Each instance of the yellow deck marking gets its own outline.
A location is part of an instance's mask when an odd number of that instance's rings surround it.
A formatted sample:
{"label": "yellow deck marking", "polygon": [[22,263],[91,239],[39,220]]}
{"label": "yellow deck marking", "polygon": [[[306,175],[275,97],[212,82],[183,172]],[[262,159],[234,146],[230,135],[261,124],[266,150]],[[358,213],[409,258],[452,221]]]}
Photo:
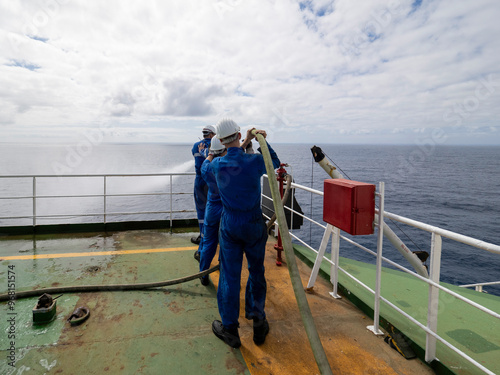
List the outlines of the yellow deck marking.
{"label": "yellow deck marking", "polygon": [[128,250],[105,251],[97,252],[66,253],[54,254],[25,255],[15,256],[10,256],[4,257],[0,256],[0,260],[33,260],[37,259],[58,258],[76,257],[95,256],[113,255],[134,254],[156,253],[165,252],[179,251],[194,250],[198,249],[198,246],[190,246],[188,247],[162,248],[156,249]]}

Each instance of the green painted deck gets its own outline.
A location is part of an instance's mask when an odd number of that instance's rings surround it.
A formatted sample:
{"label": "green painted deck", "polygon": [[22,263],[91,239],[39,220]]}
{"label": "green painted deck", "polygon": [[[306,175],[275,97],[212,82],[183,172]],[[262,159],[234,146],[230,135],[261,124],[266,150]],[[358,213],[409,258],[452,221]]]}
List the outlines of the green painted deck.
{"label": "green painted deck", "polygon": [[[216,298],[218,273],[212,273],[210,287],[204,287],[196,280],[182,284],[146,291],[65,294],[57,299],[57,320],[43,326],[32,326],[32,309],[36,303],[36,298],[16,300],[11,310],[6,302],[0,303],[0,374],[7,374],[197,374],[314,374],[318,372],[301,320],[286,267],[275,267],[274,239],[269,240],[266,255],[266,277],[268,284],[266,308],[271,331],[263,346],[253,344],[251,323],[240,317],[241,349],[232,349],[214,336],[211,330],[211,322],[219,317]],[[9,266],[16,291],[56,286],[137,283],[169,280],[196,273],[199,265],[193,258],[194,248],[189,239],[194,233],[172,233],[168,230],[136,230],[116,232],[0,237],[0,294],[8,289]],[[374,322],[345,298],[337,300],[330,297],[331,283],[319,277],[313,292],[307,296],[315,322],[334,374],[432,374],[432,369],[417,359],[407,361],[384,342],[383,337],[374,335],[365,328]],[[440,324],[440,330],[464,346],[472,346],[482,360],[489,361],[497,355],[499,346],[496,322],[491,323],[489,336],[479,329],[485,322],[474,321],[453,325]],[[385,269],[382,280],[384,291],[390,293],[396,304],[411,310],[419,309],[422,300],[426,303],[427,293],[421,291],[416,298],[408,290],[419,287],[419,282],[405,281],[405,291],[391,287],[400,284],[401,273]],[[342,265],[371,285],[374,278],[373,266],[342,259]],[[75,308],[86,305],[91,311],[90,318],[80,326],[72,327],[66,321]],[[473,373],[467,365],[445,356],[440,348],[439,357],[457,374]],[[409,336],[413,335],[414,327],[406,326],[382,304],[382,315]],[[481,300],[485,305],[498,310],[497,298],[465,290],[459,290]],[[453,302],[444,299],[442,314],[459,313]],[[365,292],[341,278],[341,283],[363,300]],[[305,263],[298,263],[305,287],[311,270]],[[11,345],[14,349],[15,367],[9,365]],[[425,336],[416,333],[415,341],[420,345]],[[244,268],[242,281],[245,285],[248,272]],[[312,256],[298,247],[304,258]],[[242,312],[244,295],[242,291],[240,305]],[[421,319],[425,321],[425,311],[421,309]]]}
{"label": "green painted deck", "polygon": [[[17,300],[11,311],[5,302],[0,304],[0,374],[42,374],[46,373],[67,374],[164,374],[168,373],[183,374],[238,374],[249,373],[240,351],[231,349],[219,340],[215,339],[211,329],[211,321],[218,316],[215,287],[206,288],[196,281],[151,291],[86,293],[64,295],[57,300],[57,319],[51,323],[37,327],[32,324],[32,309],[36,303],[36,298]],[[131,231],[106,235],[93,233],[68,236],[37,236],[36,243],[22,237],[0,241],[0,292],[7,291],[8,266],[14,266],[16,291],[55,286],[149,282],[173,279],[196,273],[199,264],[193,259],[194,246],[188,241],[192,233],[172,235],[165,231]],[[58,255],[136,249],[173,248],[178,250],[169,252],[63,257]],[[84,305],[90,308],[90,318],[80,326],[72,327],[65,321],[75,308]],[[56,254],[50,258],[33,260],[4,260],[8,256],[34,255]],[[15,338],[8,339],[9,318],[15,318]],[[10,341],[15,347],[15,367],[9,366]]]}
{"label": "green painted deck", "polygon": [[[440,292],[438,315],[438,334],[446,340],[493,372],[500,375],[500,323],[497,319],[446,293]],[[392,303],[415,318],[421,323],[426,325],[428,296],[429,287],[426,283],[400,271],[383,268],[381,280],[381,294]],[[408,337],[421,348],[425,348],[426,334],[415,324],[410,322],[399,313],[381,301],[380,308],[380,318],[389,322]],[[485,374],[478,369],[443,344],[438,341],[436,356],[444,365],[457,374]],[[361,262],[341,257],[339,261],[340,266],[370,288],[375,289],[375,266]],[[500,312],[500,297],[474,291],[445,283],[440,284],[455,292],[496,312]],[[363,287],[339,270],[339,283],[343,289],[343,293],[350,293],[360,300],[369,310],[373,310],[374,296]],[[295,251],[310,262],[314,263],[316,254],[303,246],[294,245]],[[322,274],[329,279],[330,271],[330,264],[324,260],[321,266]]]}

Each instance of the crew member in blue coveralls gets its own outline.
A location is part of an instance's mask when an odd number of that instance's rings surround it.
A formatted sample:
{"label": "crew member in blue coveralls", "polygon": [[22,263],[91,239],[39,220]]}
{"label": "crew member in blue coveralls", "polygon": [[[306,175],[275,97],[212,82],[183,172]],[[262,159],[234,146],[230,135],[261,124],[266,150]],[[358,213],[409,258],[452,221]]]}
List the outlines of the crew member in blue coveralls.
{"label": "crew member in blue coveralls", "polygon": [[[200,271],[208,270],[215,255],[218,243],[219,228],[220,220],[223,208],[215,178],[212,172],[212,168],[211,161],[226,154],[226,148],[218,138],[213,138],[206,159],[202,164],[201,173],[208,186],[207,205],[206,204],[205,214],[202,245],[196,257],[200,262]],[[210,284],[208,276],[203,276],[201,280],[202,285],[206,286]]]}
{"label": "crew member in blue coveralls", "polygon": [[[221,321],[215,320],[212,324],[212,329],[215,335],[233,348],[241,346],[238,330],[239,324],[240,289],[243,252],[246,256],[249,270],[249,276],[246,287],[245,300],[245,318],[253,320],[254,342],[258,345],[263,344],[269,331],[269,325],[265,315],[266,285],[264,265],[265,247],[268,236],[260,205],[261,197],[261,177],[266,171],[263,156],[259,154],[245,154],[244,150],[254,137],[249,129],[244,143],[240,145],[241,134],[240,127],[231,119],[222,119],[216,126],[217,136],[227,148],[226,156],[214,159],[211,163],[223,206],[219,232],[220,250],[220,275],[217,295],[218,305]],[[280,162],[275,152],[269,147],[274,167],[278,169]],[[265,137],[265,130],[256,130]]]}
{"label": "crew member in blue coveralls", "polygon": [[206,183],[201,176],[201,167],[205,157],[201,151],[209,148],[212,139],[215,135],[215,127],[211,125],[208,125],[202,129],[203,139],[197,142],[193,146],[192,151],[195,161],[195,169],[196,175],[194,185],[194,197],[200,233],[198,237],[191,238],[191,243],[200,244],[203,232],[204,215],[207,198],[208,188]]}

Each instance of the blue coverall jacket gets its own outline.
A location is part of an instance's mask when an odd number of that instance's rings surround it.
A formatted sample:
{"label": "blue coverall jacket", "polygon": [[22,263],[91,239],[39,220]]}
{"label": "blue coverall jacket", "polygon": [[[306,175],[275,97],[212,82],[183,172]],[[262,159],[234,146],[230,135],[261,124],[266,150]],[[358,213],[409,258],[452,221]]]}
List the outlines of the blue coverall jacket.
{"label": "blue coverall jacket", "polygon": [[[266,228],[261,209],[261,177],[266,171],[263,156],[259,154],[245,154],[240,147],[230,147],[226,156],[212,160],[212,170],[217,182],[223,206],[219,235],[220,249],[220,275],[217,295],[219,312],[224,327],[230,329],[238,326],[241,274],[243,256],[244,252],[248,261],[249,275],[246,287],[245,298],[245,318],[250,319],[265,319],[266,282],[264,272],[265,245],[268,237]],[[269,147],[274,167],[278,168],[280,163],[276,153]]]}

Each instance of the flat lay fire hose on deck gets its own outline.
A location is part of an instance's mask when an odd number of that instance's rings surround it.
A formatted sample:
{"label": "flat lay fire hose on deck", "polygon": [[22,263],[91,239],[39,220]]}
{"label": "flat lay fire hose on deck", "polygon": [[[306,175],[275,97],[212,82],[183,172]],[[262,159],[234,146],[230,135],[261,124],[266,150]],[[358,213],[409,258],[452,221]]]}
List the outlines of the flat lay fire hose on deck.
{"label": "flat lay fire hose on deck", "polygon": [[[176,279],[158,282],[134,284],[123,284],[101,285],[84,285],[78,286],[56,287],[26,291],[19,291],[15,294],[16,299],[32,297],[37,297],[44,293],[50,294],[59,293],[99,292],[100,291],[121,291],[142,290],[167,286],[178,284],[192,280],[194,280],[207,275],[219,269],[219,265],[216,265],[208,270],[184,277]],[[10,295],[7,293],[3,294],[0,294],[0,302],[7,301],[10,299]]]}

